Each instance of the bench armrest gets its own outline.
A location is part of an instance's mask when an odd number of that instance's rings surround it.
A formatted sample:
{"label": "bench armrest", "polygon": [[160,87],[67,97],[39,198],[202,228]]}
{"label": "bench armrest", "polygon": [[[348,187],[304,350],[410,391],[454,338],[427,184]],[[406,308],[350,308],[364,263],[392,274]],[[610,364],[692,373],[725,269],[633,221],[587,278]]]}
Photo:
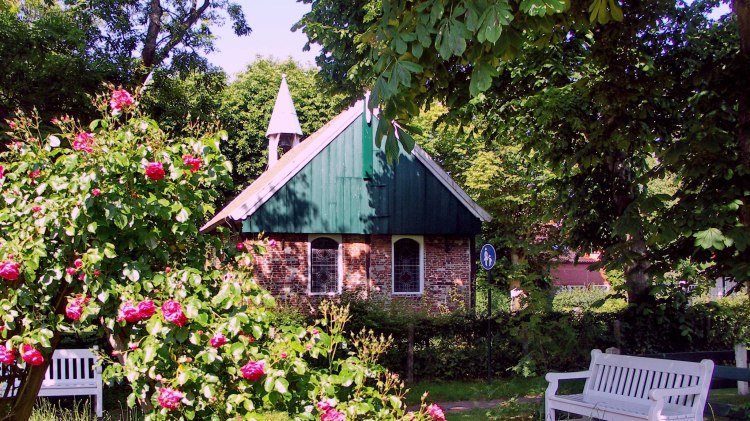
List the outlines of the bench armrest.
{"label": "bench armrest", "polygon": [[591,371],[578,371],[580,372],[558,373],[550,373],[546,374],[545,378],[549,383],[549,384],[545,392],[545,394],[550,396],[555,395],[558,388],[558,383],[560,380],[583,379],[589,378],[591,375]]}
{"label": "bench armrest", "polygon": [[698,395],[704,392],[703,388],[699,386],[693,386],[689,387],[666,389],[652,389],[649,393],[649,397],[651,400],[658,401],[662,400],[666,397],[674,396],[689,395]]}

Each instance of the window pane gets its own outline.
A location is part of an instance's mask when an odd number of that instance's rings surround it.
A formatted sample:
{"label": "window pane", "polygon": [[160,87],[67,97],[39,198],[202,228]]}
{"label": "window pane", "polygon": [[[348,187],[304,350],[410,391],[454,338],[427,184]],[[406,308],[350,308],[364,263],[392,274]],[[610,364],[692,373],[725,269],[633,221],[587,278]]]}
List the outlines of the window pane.
{"label": "window pane", "polygon": [[338,293],[338,244],[335,240],[325,237],[321,237],[312,241],[311,246],[311,293]]}
{"label": "window pane", "polygon": [[394,243],[394,292],[401,293],[420,293],[420,246],[417,241],[410,239],[400,239]]}

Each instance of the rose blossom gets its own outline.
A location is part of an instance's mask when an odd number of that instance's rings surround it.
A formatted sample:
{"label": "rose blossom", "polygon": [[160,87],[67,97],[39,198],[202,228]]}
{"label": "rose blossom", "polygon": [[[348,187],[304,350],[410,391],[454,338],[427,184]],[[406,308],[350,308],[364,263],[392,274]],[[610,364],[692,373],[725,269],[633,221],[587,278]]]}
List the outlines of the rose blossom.
{"label": "rose blossom", "polygon": [[145,169],[145,173],[146,177],[154,181],[157,181],[163,179],[165,175],[165,171],[161,162],[150,162]]}
{"label": "rose blossom", "polygon": [[0,345],[0,363],[2,363],[8,365],[13,364],[15,360],[14,349],[12,348],[7,348],[3,345]]}
{"label": "rose blossom", "polygon": [[41,211],[41,207],[37,206],[33,206],[31,209],[31,210],[33,213],[37,213]]}
{"label": "rose blossom", "polygon": [[120,321],[124,320],[130,323],[133,323],[139,321],[141,317],[140,313],[137,307],[135,307],[131,301],[127,301],[120,307],[116,321]]}
{"label": "rose blossom", "polygon": [[330,398],[326,398],[321,400],[317,403],[317,408],[322,412],[323,412],[327,411],[336,407],[337,401],[334,399]]}
{"label": "rose blossom", "polygon": [[28,174],[28,175],[31,179],[35,179],[35,178],[39,177],[40,173],[40,170],[38,169],[31,171]]}
{"label": "rose blossom", "polygon": [[446,421],[446,419],[443,411],[439,406],[435,404],[430,404],[427,408],[428,415],[433,419],[437,421]]}
{"label": "rose blossom", "polygon": [[77,151],[83,151],[89,153],[93,151],[92,146],[94,138],[93,134],[85,132],[80,132],[75,138],[72,144],[72,148]]}
{"label": "rose blossom", "polygon": [[138,343],[136,342],[130,342],[128,345],[128,346],[130,350],[134,350],[138,349]]}
{"label": "rose blossom", "polygon": [[71,267],[67,267],[66,269],[66,273],[71,276],[75,274],[76,270],[75,268]]}
{"label": "rose blossom", "polygon": [[258,380],[264,373],[265,363],[262,359],[261,361],[250,361],[245,365],[240,370],[244,378],[249,380],[254,381]]}
{"label": "rose blossom", "polygon": [[162,312],[165,320],[169,322],[173,323],[180,327],[184,326],[184,325],[187,320],[187,318],[183,312],[180,303],[170,299],[162,305]]}
{"label": "rose blossom", "polygon": [[40,351],[36,350],[32,345],[24,344],[22,348],[23,350],[22,355],[22,359],[26,362],[33,366],[41,365],[45,361]]}
{"label": "rose blossom", "polygon": [[1,164],[0,167],[0,179],[4,177],[4,168]]}
{"label": "rose blossom", "polygon": [[227,339],[226,338],[223,334],[219,333],[216,333],[210,340],[211,347],[218,348],[227,343]]}
{"label": "rose blossom", "polygon": [[99,277],[101,275],[101,271],[99,270],[95,270],[93,273],[93,274],[95,277]]}
{"label": "rose blossom", "polygon": [[285,360],[286,358],[287,360],[288,354],[287,352],[286,352],[281,352],[280,357],[280,358]]}
{"label": "rose blossom", "polygon": [[172,270],[171,267],[166,267],[164,270],[165,273],[171,273]]}
{"label": "rose blossom", "polygon": [[135,102],[130,93],[123,89],[119,90],[112,91],[111,97],[109,102],[110,106],[113,110],[121,111],[125,107],[132,106]]}
{"label": "rose blossom", "polygon": [[93,188],[91,192],[94,197],[97,197],[101,195],[101,190],[98,188]]}
{"label": "rose blossom", "polygon": [[183,156],[183,164],[190,167],[192,172],[195,172],[199,170],[202,163],[201,159],[197,157],[193,157],[192,155],[187,155]]}
{"label": "rose blossom", "polygon": [[181,401],[183,397],[183,393],[178,390],[175,390],[170,388],[162,387],[159,391],[158,399],[159,403],[162,407],[170,410],[178,408]]}
{"label": "rose blossom", "polygon": [[246,247],[244,243],[242,242],[238,242],[236,245],[236,250],[241,252],[242,251],[246,250]]}
{"label": "rose blossom", "polygon": [[78,258],[79,259],[75,259],[74,263],[74,267],[77,268],[77,269],[82,267],[83,266],[83,262],[82,259]]}
{"label": "rose blossom", "polygon": [[79,321],[82,315],[83,310],[80,304],[76,302],[72,302],[67,305],[65,312],[66,316],[72,320]]}
{"label": "rose blossom", "polygon": [[275,248],[277,244],[276,240],[274,239],[272,239],[268,241],[268,246],[271,248]]}
{"label": "rose blossom", "polygon": [[138,303],[138,309],[141,319],[147,319],[151,317],[156,312],[156,308],[153,301],[154,300],[145,300]]}
{"label": "rose blossom", "polygon": [[4,262],[0,263],[0,278],[7,280],[14,281],[18,279],[19,275],[20,264],[15,262],[9,261]]}
{"label": "rose blossom", "polygon": [[322,414],[321,419],[321,421],[346,421],[346,418],[344,413],[340,412],[335,409],[330,409]]}

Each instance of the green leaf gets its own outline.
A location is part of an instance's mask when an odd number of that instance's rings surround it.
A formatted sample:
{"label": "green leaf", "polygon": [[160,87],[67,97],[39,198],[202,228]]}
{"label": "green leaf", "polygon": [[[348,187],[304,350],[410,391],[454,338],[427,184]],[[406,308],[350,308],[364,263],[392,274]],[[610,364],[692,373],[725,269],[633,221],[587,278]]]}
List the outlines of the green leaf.
{"label": "green leaf", "polygon": [[274,389],[278,392],[282,394],[286,394],[288,389],[288,385],[289,385],[287,380],[283,378],[279,378],[275,380],[274,385]]}
{"label": "green leaf", "polygon": [[490,88],[494,76],[498,74],[497,70],[492,66],[482,61],[472,72],[469,89],[472,97],[476,97],[476,96]]}
{"label": "green leaf", "polygon": [[696,238],[695,245],[700,247],[704,249],[709,249],[714,248],[718,250],[723,250],[725,247],[725,237],[719,229],[715,228],[709,228],[709,229],[695,233],[693,236]]}

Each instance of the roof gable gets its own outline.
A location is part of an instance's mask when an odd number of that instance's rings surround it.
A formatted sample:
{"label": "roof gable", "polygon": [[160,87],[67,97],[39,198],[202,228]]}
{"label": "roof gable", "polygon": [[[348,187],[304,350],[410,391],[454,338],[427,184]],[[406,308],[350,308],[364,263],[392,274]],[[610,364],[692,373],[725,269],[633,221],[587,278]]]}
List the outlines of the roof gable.
{"label": "roof gable", "polygon": [[370,135],[373,144],[372,129],[368,130],[363,116],[364,104],[361,100],[283,156],[276,165],[263,174],[201,229],[206,232],[226,220],[243,221],[243,231],[290,232],[336,232],[347,233],[438,234],[479,233],[482,221],[490,221],[490,216],[480,207],[417,145],[411,154],[403,152],[398,163],[388,164],[382,151],[375,149],[371,152],[376,168],[371,177],[363,178],[363,156],[369,154],[362,137]]}

